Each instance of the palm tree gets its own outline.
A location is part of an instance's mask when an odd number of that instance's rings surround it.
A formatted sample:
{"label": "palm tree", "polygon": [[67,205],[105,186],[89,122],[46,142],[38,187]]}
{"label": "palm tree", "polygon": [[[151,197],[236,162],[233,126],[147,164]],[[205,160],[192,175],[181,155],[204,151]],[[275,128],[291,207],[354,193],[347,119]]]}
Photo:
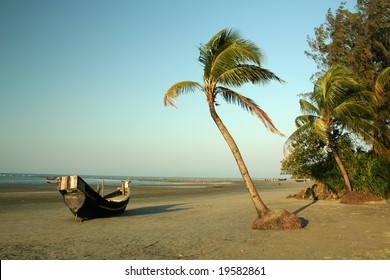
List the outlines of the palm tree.
{"label": "palm tree", "polygon": [[300,107],[301,111],[305,115],[298,116],[295,121],[298,128],[289,138],[286,142],[294,139],[297,135],[309,130],[311,130],[324,144],[328,146],[336,161],[344,179],[346,192],[351,192],[353,189],[347,172],[338,152],[335,139],[336,132],[355,133],[365,139],[373,140],[371,136],[367,131],[373,131],[374,127],[368,118],[373,113],[369,105],[369,103],[372,98],[372,93],[362,90],[362,86],[353,78],[351,73],[344,67],[337,65],[333,65],[316,83],[313,91],[309,95],[310,101],[303,99],[300,100]]}
{"label": "palm tree", "polygon": [[[208,43],[199,47],[200,54],[199,60],[203,66],[203,85],[197,82],[191,81],[184,81],[176,83],[165,93],[164,100],[164,104],[176,107],[172,100],[182,94],[191,93],[197,90],[205,94],[211,116],[226,141],[232,152],[257,212],[258,218],[252,226],[254,228],[277,228],[269,217],[274,216],[276,211],[271,211],[262,200],[255,187],[236,143],[218,115],[215,108],[217,96],[222,96],[226,102],[235,104],[258,117],[271,132],[282,135],[265,112],[252,100],[228,88],[232,86],[237,87],[249,82],[256,84],[263,84],[271,80],[282,82],[282,80],[270,71],[261,67],[263,56],[260,50],[253,42],[243,39],[236,30],[224,29],[211,38]],[[284,210],[283,214],[288,218],[284,219],[290,222],[280,223],[281,217],[278,221],[280,224],[278,228],[283,228],[301,227],[301,223],[295,215],[291,214]],[[258,225],[260,221],[270,220],[266,225]],[[283,211],[278,211],[279,214]]]}
{"label": "palm tree", "polygon": [[390,154],[390,132],[389,128],[390,124],[390,109],[389,111],[390,103],[390,67],[387,67],[379,74],[374,83],[373,90],[374,99],[372,103],[372,106],[375,113],[373,120],[375,125],[380,129],[374,132],[374,137],[383,144],[383,148],[376,146],[373,148],[374,153],[378,154],[380,150],[384,150],[383,154],[389,158]]}

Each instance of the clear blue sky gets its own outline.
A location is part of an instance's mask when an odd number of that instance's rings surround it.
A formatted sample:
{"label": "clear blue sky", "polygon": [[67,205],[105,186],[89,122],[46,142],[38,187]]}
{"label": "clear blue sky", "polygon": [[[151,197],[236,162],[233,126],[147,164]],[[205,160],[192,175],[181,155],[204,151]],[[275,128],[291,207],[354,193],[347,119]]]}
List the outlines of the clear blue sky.
{"label": "clear blue sky", "polygon": [[[309,78],[316,70],[316,65],[303,54],[309,48],[306,41],[307,34],[312,36],[314,28],[325,22],[327,8],[337,9],[341,1],[286,0],[220,1],[187,1],[177,0],[157,1],[39,0],[0,0],[0,172],[14,172],[154,176],[240,177],[234,158],[208,113],[207,103],[202,93],[182,96],[177,100],[178,109],[163,107],[163,94],[173,83],[184,80],[202,81],[202,69],[198,60],[198,46],[223,28],[234,28],[239,30],[244,38],[254,41],[264,52],[267,58],[264,66],[286,80],[286,84],[271,83],[266,86],[244,86],[238,91],[254,100],[266,111],[279,129],[288,136],[295,130],[294,119],[299,113],[298,94],[313,89]],[[239,108],[221,101],[218,112],[238,144],[251,175],[255,178],[279,176],[283,144],[286,139],[268,132],[259,120]],[[356,1],[349,1],[347,7],[353,9]]]}

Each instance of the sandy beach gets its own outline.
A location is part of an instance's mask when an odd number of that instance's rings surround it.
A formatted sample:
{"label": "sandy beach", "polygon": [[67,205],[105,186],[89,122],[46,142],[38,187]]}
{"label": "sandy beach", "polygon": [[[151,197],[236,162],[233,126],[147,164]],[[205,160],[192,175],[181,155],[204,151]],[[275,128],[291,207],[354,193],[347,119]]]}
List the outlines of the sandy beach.
{"label": "sandy beach", "polygon": [[276,182],[256,181],[256,185],[263,199],[271,209],[283,208],[298,215],[306,226],[300,230],[268,231],[251,230],[251,225],[255,217],[255,211],[249,196],[242,183],[236,182],[216,188],[212,183],[207,183],[203,188],[145,187],[132,187],[132,196],[125,213],[119,216],[76,222],[53,184],[53,189],[27,186],[0,185],[0,259],[5,260],[58,259],[81,260],[121,259],[126,260],[168,260],[175,259],[206,260],[255,259],[282,260],[295,259],[299,260],[366,259],[390,260],[390,203],[385,201],[362,205],[350,205],[342,204],[337,201],[314,201],[285,198],[290,194],[295,194],[312,183],[299,183],[289,180],[281,183]]}

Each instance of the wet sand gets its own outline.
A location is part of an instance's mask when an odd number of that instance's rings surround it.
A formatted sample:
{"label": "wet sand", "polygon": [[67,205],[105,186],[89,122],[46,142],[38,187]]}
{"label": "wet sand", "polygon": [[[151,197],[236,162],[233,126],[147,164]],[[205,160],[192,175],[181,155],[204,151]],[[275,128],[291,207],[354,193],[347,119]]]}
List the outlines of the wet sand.
{"label": "wet sand", "polygon": [[56,188],[7,185],[0,185],[0,256],[2,260],[27,260],[36,259],[55,260],[59,259],[80,260],[88,259],[157,260],[185,259],[200,260],[262,259],[269,260],[350,259],[355,260],[366,259],[390,260],[390,203],[385,201],[362,205],[347,205],[334,201],[312,201],[285,198],[290,194],[294,194],[311,184],[291,181],[275,182],[256,181],[255,183],[265,203],[272,209],[283,208],[298,215],[306,227],[300,230],[264,231],[251,230],[251,225],[256,215],[250,198],[243,184],[238,182],[217,187],[207,182],[201,189],[195,183],[194,188],[153,187],[149,186],[132,188],[131,200],[123,215],[80,222],[75,222],[74,217],[65,205]]}

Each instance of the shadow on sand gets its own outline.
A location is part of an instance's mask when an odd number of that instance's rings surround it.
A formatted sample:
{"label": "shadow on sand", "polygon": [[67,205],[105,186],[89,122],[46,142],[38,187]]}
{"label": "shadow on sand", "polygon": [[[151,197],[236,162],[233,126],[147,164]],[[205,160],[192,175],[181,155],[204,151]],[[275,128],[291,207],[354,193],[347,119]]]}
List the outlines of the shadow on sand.
{"label": "shadow on sand", "polygon": [[191,208],[180,207],[176,207],[184,204],[169,204],[167,205],[162,205],[156,206],[144,207],[133,209],[126,210],[123,214],[123,215],[128,216],[136,216],[147,215],[163,213],[174,212],[190,209]]}
{"label": "shadow on sand", "polygon": [[[307,208],[311,206],[316,203],[317,203],[318,200],[313,200],[312,202],[300,208],[293,212],[293,214],[297,215],[299,213],[303,211]],[[307,219],[300,217],[298,217],[300,220],[304,228],[309,224],[309,221]]]}

